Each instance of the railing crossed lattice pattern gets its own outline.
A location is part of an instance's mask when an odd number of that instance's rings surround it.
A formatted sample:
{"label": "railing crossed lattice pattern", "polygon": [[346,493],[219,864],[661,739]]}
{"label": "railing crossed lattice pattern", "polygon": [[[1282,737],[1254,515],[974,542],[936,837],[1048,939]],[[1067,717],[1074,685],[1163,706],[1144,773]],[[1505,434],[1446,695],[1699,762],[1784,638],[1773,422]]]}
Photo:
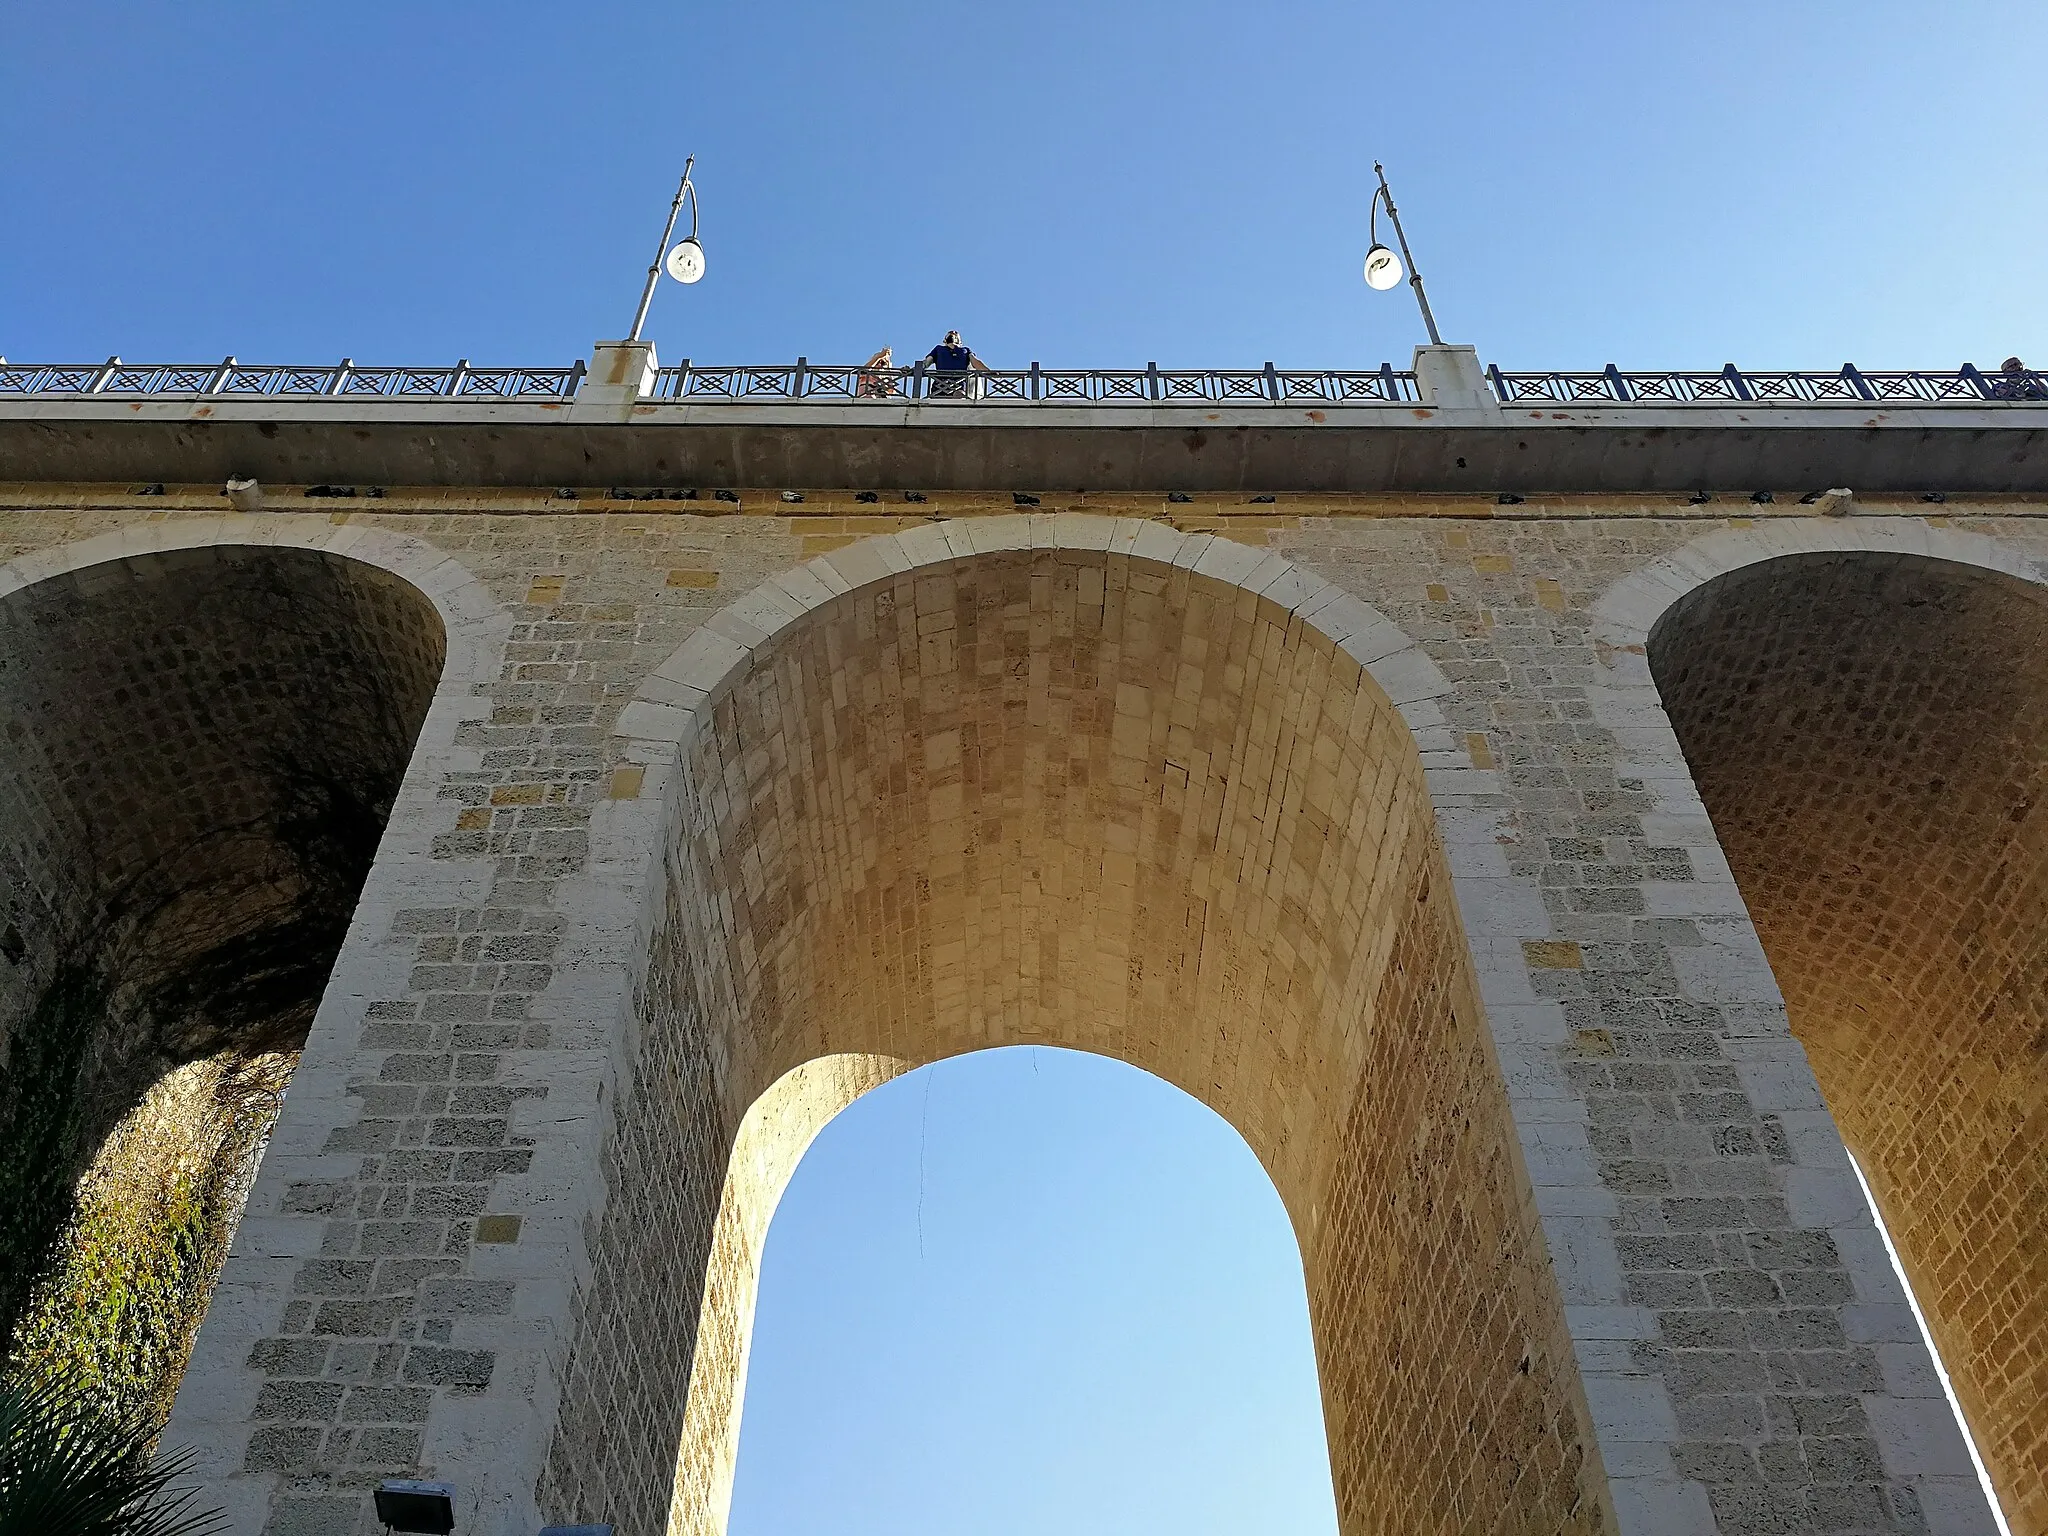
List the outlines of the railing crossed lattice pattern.
{"label": "railing crossed lattice pattern", "polygon": [[[865,403],[962,402],[983,405],[1091,404],[1186,405],[1412,404],[1421,400],[1415,373],[1384,364],[1376,370],[1218,370],[1144,369],[934,371],[923,362],[904,368],[813,364],[801,358],[791,365],[698,366],[689,362],[657,370],[651,398],[664,401]],[[348,359],[332,365],[245,365],[231,358],[212,364],[10,364],[0,361],[0,398],[192,398],[573,400],[584,376],[584,366],[528,368],[358,366]],[[1494,393],[1503,404],[1750,406],[2048,402],[2048,371],[1982,371],[1967,364],[1955,370],[1866,371],[1847,364],[1837,372],[1743,371],[1731,364],[1716,372],[1659,371],[1533,372],[1486,370]]]}

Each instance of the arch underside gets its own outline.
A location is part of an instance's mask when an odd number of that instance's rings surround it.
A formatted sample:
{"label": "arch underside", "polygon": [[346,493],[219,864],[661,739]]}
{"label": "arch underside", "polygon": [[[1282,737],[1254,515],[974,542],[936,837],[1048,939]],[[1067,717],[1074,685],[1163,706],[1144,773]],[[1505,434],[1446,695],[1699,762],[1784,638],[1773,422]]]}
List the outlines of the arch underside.
{"label": "arch underside", "polygon": [[1917,556],[1854,552],[1781,557],[1719,577],[1673,607],[1650,638],[1656,682],[1837,1125],[1866,1174],[2014,1531],[2048,1532],[2048,985],[2043,945],[2048,899],[2048,603],[2035,587],[2011,576]]}
{"label": "arch underside", "polygon": [[112,1395],[167,1411],[270,1124],[336,954],[442,667],[446,637],[433,605],[403,581],[370,566],[306,550],[215,545],[108,561],[37,581],[0,600],[0,1114],[8,1164],[0,1173],[0,1325],[17,1366],[78,1371]]}
{"label": "arch underside", "polygon": [[1474,986],[1413,738],[1371,676],[1312,626],[1226,581],[1102,551],[1025,550],[935,564],[841,595],[759,648],[686,745],[669,830],[666,893],[606,1167],[610,1193],[578,1304],[559,1431],[539,1493],[549,1517],[708,1534],[724,1527],[760,1244],[776,1197],[816,1129],[854,1096],[901,1070],[985,1046],[1039,1042],[1109,1055],[1156,1074],[1205,1102],[1237,1127],[1272,1176],[1301,1242],[1340,1520],[1345,1531],[1602,1530],[1609,1518],[1568,1340]]}

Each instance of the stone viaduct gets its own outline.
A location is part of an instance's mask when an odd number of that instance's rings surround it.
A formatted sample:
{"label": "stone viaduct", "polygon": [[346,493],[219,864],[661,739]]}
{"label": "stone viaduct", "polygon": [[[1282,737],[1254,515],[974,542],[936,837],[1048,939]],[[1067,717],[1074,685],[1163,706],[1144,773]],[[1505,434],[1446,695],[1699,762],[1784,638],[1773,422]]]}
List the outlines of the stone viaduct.
{"label": "stone viaduct", "polygon": [[870,1086],[945,1055],[1023,1041],[1101,1052],[1158,1074],[1224,1115],[1274,1179],[1300,1242],[1343,1532],[1989,1533],[1993,1519],[1849,1159],[1867,1175],[2014,1532],[2048,1531],[2048,406],[1984,391],[1964,398],[1672,399],[1517,392],[1459,348],[1429,349],[1377,399],[1129,400],[699,399],[658,393],[651,354],[610,348],[556,399],[228,385],[0,384],[0,1118],[0,1298],[9,1328],[66,1327],[67,1242],[110,1220],[115,1264],[171,1231],[203,1312],[108,1348],[163,1402],[238,1534],[359,1536],[381,1477],[450,1481],[465,1534],[529,1536],[547,1522],[611,1521],[623,1536],[715,1536],[725,1525],[761,1242],[781,1188],[818,1127]]}

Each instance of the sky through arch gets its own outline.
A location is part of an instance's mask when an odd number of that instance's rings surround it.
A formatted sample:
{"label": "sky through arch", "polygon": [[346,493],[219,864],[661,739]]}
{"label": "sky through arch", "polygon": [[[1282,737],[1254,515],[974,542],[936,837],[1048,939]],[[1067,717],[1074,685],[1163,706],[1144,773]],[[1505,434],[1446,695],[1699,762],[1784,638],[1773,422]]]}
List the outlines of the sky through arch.
{"label": "sky through arch", "polygon": [[909,1536],[946,1531],[1194,1536],[1257,1529],[1278,1536],[1328,1536],[1337,1528],[1299,1249],[1276,1190],[1242,1137],[1208,1107],[1149,1073],[1102,1056],[1022,1045],[950,1058],[882,1085],[827,1123],[779,1203],[764,1254],[730,1536]]}

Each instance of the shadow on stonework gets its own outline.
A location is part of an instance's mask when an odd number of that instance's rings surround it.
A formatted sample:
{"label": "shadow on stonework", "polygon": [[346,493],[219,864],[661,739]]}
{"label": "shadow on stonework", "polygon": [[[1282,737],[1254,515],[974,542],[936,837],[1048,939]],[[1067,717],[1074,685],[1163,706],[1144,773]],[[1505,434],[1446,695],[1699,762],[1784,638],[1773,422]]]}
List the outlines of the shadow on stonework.
{"label": "shadow on stonework", "polygon": [[347,926],[440,673],[446,637],[431,603],[401,580],[367,566],[300,549],[220,546],[134,557],[43,580],[0,600],[0,1147],[0,1326],[11,1370],[78,1372],[107,1393],[167,1413],[268,1132]]}
{"label": "shadow on stonework", "polygon": [[2008,574],[1916,555],[1853,551],[1778,556],[1715,578],[1674,604],[1650,633],[1648,655],[1656,684],[1841,1137],[1862,1167],[2013,1531],[2048,1530],[2048,803],[2048,592]]}
{"label": "shadow on stonework", "polygon": [[1606,1490],[1412,734],[1369,671],[1313,624],[1226,578],[1100,547],[998,549],[861,578],[749,649],[695,718],[671,794],[663,904],[606,1169],[609,1195],[577,1309],[558,1434],[538,1494],[548,1517],[709,1536],[725,1527],[760,1244],[776,1195],[811,1134],[854,1096],[896,1072],[978,1048],[1031,1041],[1101,1054],[1148,1071],[1210,1106],[1239,1132],[1273,1179],[1301,1246],[1341,1530],[1587,1532],[1612,1528]]}

